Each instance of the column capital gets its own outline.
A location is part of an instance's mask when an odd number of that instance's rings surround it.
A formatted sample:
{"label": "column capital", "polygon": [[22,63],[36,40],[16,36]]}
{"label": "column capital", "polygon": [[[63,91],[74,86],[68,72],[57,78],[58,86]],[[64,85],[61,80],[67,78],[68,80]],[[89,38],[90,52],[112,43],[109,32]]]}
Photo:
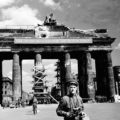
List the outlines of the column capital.
{"label": "column capital", "polygon": [[13,54],[17,54],[21,52],[19,51],[12,51]]}
{"label": "column capital", "polygon": [[34,51],[35,54],[42,54],[42,52],[40,51]]}
{"label": "column capital", "polygon": [[113,49],[110,44],[110,46],[98,45],[100,46],[96,45],[92,46],[94,45],[88,47],[89,52],[90,51],[99,51],[97,52],[102,51],[107,51],[111,50],[112,52]]}
{"label": "column capital", "polygon": [[111,53],[113,51],[111,50],[107,50],[103,52],[107,53]]}
{"label": "column capital", "polygon": [[89,50],[85,50],[84,53],[90,53],[93,52]]}

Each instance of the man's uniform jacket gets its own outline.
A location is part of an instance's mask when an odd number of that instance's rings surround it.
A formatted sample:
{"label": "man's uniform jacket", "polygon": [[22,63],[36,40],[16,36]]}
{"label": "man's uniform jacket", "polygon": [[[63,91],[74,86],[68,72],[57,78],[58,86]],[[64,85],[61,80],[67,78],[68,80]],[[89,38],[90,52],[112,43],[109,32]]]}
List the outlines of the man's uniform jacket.
{"label": "man's uniform jacket", "polygon": [[64,118],[64,120],[80,120],[80,116],[79,115],[71,117],[69,117],[67,116],[67,112],[72,113],[73,113],[73,108],[77,108],[80,107],[82,112],[84,108],[83,104],[82,99],[79,95],[75,94],[77,95],[67,95],[62,98],[59,104],[57,109],[56,110],[57,115],[59,116],[63,116]]}

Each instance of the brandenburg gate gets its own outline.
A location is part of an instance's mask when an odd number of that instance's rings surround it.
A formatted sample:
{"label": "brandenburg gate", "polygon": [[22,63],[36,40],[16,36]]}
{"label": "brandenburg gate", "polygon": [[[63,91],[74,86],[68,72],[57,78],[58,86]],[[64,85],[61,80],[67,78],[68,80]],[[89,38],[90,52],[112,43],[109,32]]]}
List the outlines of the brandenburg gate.
{"label": "brandenburg gate", "polygon": [[[71,29],[63,25],[58,25],[55,20],[50,19],[50,21],[45,21],[43,25],[39,25],[34,28],[8,28],[0,29],[0,67],[1,89],[2,85],[2,60],[13,60],[12,72],[13,82],[13,100],[16,100],[22,96],[22,60],[29,59],[34,59],[35,63],[39,63],[43,59],[59,59],[60,63],[61,92],[64,96],[67,92],[66,82],[72,78],[71,72],[71,68],[70,59],[77,59],[78,63],[78,75],[79,89],[79,93],[82,98],[94,99],[96,95],[101,96],[106,96],[108,100],[112,98],[115,94],[115,87],[111,55],[112,49],[111,45],[115,40],[115,38],[111,38],[107,33],[106,29],[83,30],[75,29]],[[92,59],[96,60],[95,61],[96,73],[96,77],[97,91],[94,91],[94,80],[92,76]],[[2,90],[0,94],[2,98]]]}

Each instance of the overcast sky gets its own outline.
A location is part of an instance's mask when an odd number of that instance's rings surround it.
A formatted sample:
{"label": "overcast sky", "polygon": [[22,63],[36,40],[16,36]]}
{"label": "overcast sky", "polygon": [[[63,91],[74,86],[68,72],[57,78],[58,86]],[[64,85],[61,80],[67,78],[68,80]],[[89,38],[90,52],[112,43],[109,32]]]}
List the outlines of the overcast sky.
{"label": "overcast sky", "polygon": [[[67,26],[71,28],[73,27],[81,29],[105,28],[107,28],[109,33],[112,37],[116,37],[116,41],[112,44],[113,50],[112,55],[113,65],[120,65],[120,15],[120,0],[0,0],[0,26],[9,25],[33,25],[42,24],[46,15],[48,15],[51,13],[53,13],[58,22]],[[28,72],[24,71],[26,74],[30,72]]]}

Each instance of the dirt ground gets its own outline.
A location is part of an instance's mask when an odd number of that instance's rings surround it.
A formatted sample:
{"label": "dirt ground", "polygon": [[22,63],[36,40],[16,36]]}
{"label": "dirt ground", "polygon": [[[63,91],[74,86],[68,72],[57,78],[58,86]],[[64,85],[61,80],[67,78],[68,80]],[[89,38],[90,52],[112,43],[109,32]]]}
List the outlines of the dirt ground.
{"label": "dirt ground", "polygon": [[[56,112],[57,104],[47,104],[45,105],[38,105],[38,111],[37,115],[33,115],[32,108],[32,106],[27,107],[23,108],[4,108],[6,109],[0,108],[0,120],[63,120],[63,118],[62,117],[58,117],[56,114]],[[88,104],[84,104],[85,108],[85,112],[87,113],[90,118],[90,120],[120,120],[120,103],[90,103]]]}

